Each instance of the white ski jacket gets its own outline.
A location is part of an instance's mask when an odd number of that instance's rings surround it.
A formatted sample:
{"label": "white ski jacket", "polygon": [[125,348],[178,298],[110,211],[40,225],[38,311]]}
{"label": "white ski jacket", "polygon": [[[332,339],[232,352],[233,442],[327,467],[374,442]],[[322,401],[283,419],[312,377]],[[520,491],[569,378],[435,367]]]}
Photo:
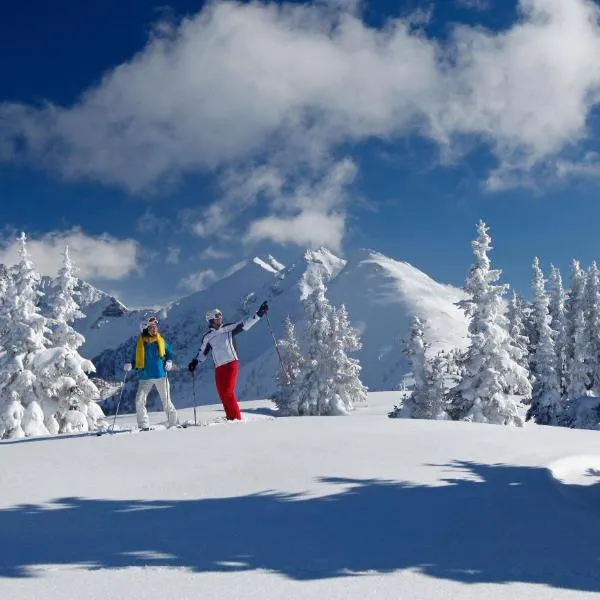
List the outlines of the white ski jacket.
{"label": "white ski jacket", "polygon": [[244,320],[233,323],[223,324],[220,328],[216,329],[211,328],[203,335],[201,346],[196,358],[199,362],[203,362],[211,352],[215,368],[238,359],[235,336],[244,331],[246,331],[256,324],[261,319],[255,314]]}

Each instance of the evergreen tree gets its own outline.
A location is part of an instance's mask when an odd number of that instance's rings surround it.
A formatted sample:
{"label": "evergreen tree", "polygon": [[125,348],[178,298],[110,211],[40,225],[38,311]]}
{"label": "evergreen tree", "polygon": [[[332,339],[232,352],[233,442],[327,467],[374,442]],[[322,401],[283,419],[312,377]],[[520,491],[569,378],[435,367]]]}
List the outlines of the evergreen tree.
{"label": "evergreen tree", "polygon": [[330,370],[328,337],[330,333],[332,308],[325,295],[325,285],[321,275],[317,272],[313,277],[311,293],[304,299],[304,307],[307,325],[306,332],[307,346],[307,356],[298,378],[298,384],[293,393],[292,402],[297,408],[299,415],[321,415],[338,414],[336,406],[332,405],[329,393],[333,375]]}
{"label": "evergreen tree", "polygon": [[433,360],[427,374],[427,391],[429,399],[430,415],[429,419],[442,420],[448,419],[448,415],[446,411],[446,396],[447,390],[445,382],[448,365],[447,360],[443,353],[438,353]]}
{"label": "evergreen tree", "polygon": [[599,360],[600,356],[600,272],[594,260],[588,269],[584,289],[584,316],[588,338],[587,345],[587,356],[585,362],[587,366],[587,372],[589,380],[589,386],[594,396],[600,394],[600,364]]}
{"label": "evergreen tree", "polygon": [[525,333],[523,306],[523,302],[519,295],[514,290],[508,308],[508,320],[509,334],[511,339],[513,351],[512,355],[515,361],[522,367],[528,371],[529,365],[529,340]]}
{"label": "evergreen tree", "polygon": [[[5,336],[6,321],[8,317],[8,308],[4,301],[10,285],[11,274],[4,264],[0,264],[0,339],[2,340]],[[1,346],[1,341],[0,341],[0,348]]]}
{"label": "evergreen tree", "polygon": [[346,352],[353,344],[351,335],[344,332],[346,328],[344,312],[334,310],[325,296],[325,286],[322,276],[317,272],[312,277],[312,291],[304,301],[307,325],[306,334],[308,348],[307,355],[297,380],[298,384],[292,396],[292,402],[297,408],[299,415],[345,415],[352,409],[355,398],[362,400],[364,393],[358,378],[360,368],[357,362],[348,358]]}
{"label": "evergreen tree", "polygon": [[585,395],[590,385],[590,380],[587,367],[589,350],[584,311],[584,300],[585,274],[578,261],[573,260],[572,267],[571,289],[567,303],[567,323],[568,327],[567,346],[567,359],[568,363],[567,376],[568,381],[567,392],[570,403]]}
{"label": "evergreen tree", "polygon": [[478,225],[478,237],[472,243],[475,259],[466,283],[466,290],[471,296],[470,300],[459,303],[470,319],[469,332],[470,345],[465,358],[465,372],[461,381],[452,391],[448,411],[452,418],[507,425],[523,425],[517,407],[517,403],[512,394],[518,391],[527,397],[531,389],[525,369],[514,360],[515,351],[508,332],[508,321],[503,313],[502,298],[507,289],[508,285],[495,285],[501,274],[501,270],[491,270],[488,254],[491,249],[491,241],[486,224],[481,220]]}
{"label": "evergreen tree", "polygon": [[555,425],[559,423],[562,413],[560,385],[557,367],[557,357],[553,337],[553,332],[550,326],[549,300],[545,290],[544,278],[537,256],[533,264],[533,288],[532,292],[538,337],[538,341],[533,361],[534,368],[533,373],[534,380],[531,405],[526,416],[527,420],[534,419],[536,423],[544,425]]}
{"label": "evergreen tree", "polygon": [[[39,421],[41,410],[39,403],[42,397],[40,386],[34,371],[34,362],[36,357],[50,342],[46,336],[49,332],[46,319],[41,314],[38,308],[40,275],[35,271],[26,247],[26,237],[23,232],[20,237],[20,261],[12,268],[7,291],[4,297],[2,314],[4,325],[2,340],[3,353],[0,357],[0,412],[4,425],[3,437],[18,437],[21,431],[27,436],[49,433]],[[19,403],[24,411],[17,409]]]}
{"label": "evergreen tree", "polygon": [[411,369],[413,384],[412,392],[403,405],[397,408],[390,416],[411,418],[428,419],[432,418],[427,384],[426,349],[430,346],[424,340],[424,329],[425,325],[417,315],[412,317],[409,337],[406,341],[404,351]]}
{"label": "evergreen tree", "polygon": [[0,304],[2,303],[8,289],[10,277],[10,273],[6,266],[0,263]]}
{"label": "evergreen tree", "polygon": [[285,322],[285,338],[279,342],[284,371],[283,374],[280,369],[276,376],[277,388],[273,399],[277,407],[282,415],[298,415],[298,407],[294,403],[294,393],[304,361],[296,334],[294,324],[288,315]]}
{"label": "evergreen tree", "polygon": [[346,308],[343,304],[333,311],[330,344],[334,375],[333,382],[334,387],[332,392],[336,398],[336,404],[344,406],[346,410],[351,410],[356,404],[367,404],[367,389],[363,384],[360,378],[361,367],[358,359],[352,358],[347,354],[359,351],[362,346],[358,332],[351,326],[349,316]]}
{"label": "evergreen tree", "polygon": [[44,420],[51,433],[92,430],[97,428],[104,415],[97,402],[100,398],[99,390],[87,375],[96,371],[93,363],[80,355],[78,349],[85,341],[84,337],[76,331],[71,324],[74,320],[83,316],[75,299],[77,282],[67,246],[64,252],[62,266],[52,287],[48,304],[52,315],[51,347],[39,353],[35,360],[37,374],[45,395],[44,405]]}
{"label": "evergreen tree", "polygon": [[551,273],[549,279],[550,288],[549,299],[549,312],[551,320],[550,325],[552,329],[556,355],[557,359],[556,363],[557,373],[559,379],[561,395],[564,399],[567,395],[568,377],[568,363],[567,359],[568,345],[568,326],[565,306],[566,298],[559,269],[551,265]]}
{"label": "evergreen tree", "polygon": [[465,371],[464,367],[465,361],[465,352],[457,348],[453,348],[447,351],[441,351],[439,354],[444,366],[445,374],[444,379],[452,383],[451,388],[455,387],[463,378]]}

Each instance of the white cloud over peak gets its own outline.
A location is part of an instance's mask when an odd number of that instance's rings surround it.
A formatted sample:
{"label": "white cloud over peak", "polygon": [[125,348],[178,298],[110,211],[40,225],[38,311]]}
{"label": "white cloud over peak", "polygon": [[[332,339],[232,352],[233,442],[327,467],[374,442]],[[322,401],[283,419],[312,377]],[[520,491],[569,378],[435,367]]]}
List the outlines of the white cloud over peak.
{"label": "white cloud over peak", "polygon": [[343,214],[333,213],[327,214],[305,211],[295,216],[287,217],[280,217],[270,216],[252,223],[249,228],[247,235],[247,241],[256,241],[268,239],[281,244],[292,243],[302,246],[317,247],[325,244],[334,251],[339,251],[345,228],[345,218]]}
{"label": "white cloud over peak", "polygon": [[303,181],[289,190],[280,190],[268,198],[272,215],[252,221],[245,236],[245,242],[254,242],[266,239],[283,244],[292,243],[302,246],[318,247],[325,245],[336,251],[340,250],[345,231],[347,199],[347,189],[352,183],[357,173],[357,165],[351,160],[347,158],[332,165],[322,178],[315,181]]}
{"label": "white cloud over peak", "polygon": [[120,185],[137,192],[162,181],[172,181],[186,171],[217,169],[274,155],[315,165],[340,144],[375,136],[391,140],[415,131],[446,145],[467,134],[490,144],[500,163],[525,170],[580,140],[586,133],[586,119],[597,101],[600,87],[600,36],[597,7],[592,0],[520,0],[520,18],[509,30],[494,32],[459,25],[446,46],[426,37],[408,21],[392,20],[379,30],[362,22],[354,2],[332,2],[309,5],[220,2],[208,4],[199,14],[167,28],[158,28],[144,49],[127,62],[110,71],[71,108],[49,104],[39,108],[12,103],[0,104],[0,155],[36,160],[70,178],[91,178]]}
{"label": "white cloud over peak", "polygon": [[[96,236],[88,235],[76,227],[70,230],[49,232],[38,238],[34,237],[28,238],[27,247],[36,270],[42,275],[55,276],[62,264],[64,247],[68,245],[71,258],[77,271],[78,276],[87,280],[101,279],[120,280],[138,270],[139,256],[139,246],[136,241],[129,239],[120,240],[107,234]],[[11,265],[18,262],[20,245],[15,236],[0,241],[0,263]]]}
{"label": "white cloud over peak", "polygon": [[229,169],[221,176],[219,184],[222,191],[220,198],[203,209],[200,216],[191,226],[195,234],[201,237],[221,236],[223,232],[242,212],[255,203],[260,196],[271,197],[278,195],[285,184],[285,176],[272,166],[262,165],[257,167],[250,167],[239,170]]}

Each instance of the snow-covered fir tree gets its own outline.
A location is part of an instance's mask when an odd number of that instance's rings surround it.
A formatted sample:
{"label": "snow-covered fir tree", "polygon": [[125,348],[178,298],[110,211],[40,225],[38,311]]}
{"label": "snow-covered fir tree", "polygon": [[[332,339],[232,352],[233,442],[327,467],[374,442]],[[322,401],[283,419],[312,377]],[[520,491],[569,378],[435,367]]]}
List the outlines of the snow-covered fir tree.
{"label": "snow-covered fir tree", "polygon": [[513,353],[513,357],[516,362],[525,369],[528,370],[529,366],[529,340],[525,333],[523,306],[523,300],[514,290],[508,305],[508,321],[509,333],[512,343]]}
{"label": "snow-covered fir tree", "polygon": [[438,353],[444,367],[445,374],[444,376],[444,380],[449,382],[449,387],[452,388],[459,383],[464,375],[464,370],[465,354],[463,350],[456,348],[451,348],[451,349]]}
{"label": "snow-covered fir tree", "polygon": [[64,252],[62,265],[50,291],[48,302],[51,313],[51,347],[39,353],[35,360],[36,373],[45,395],[44,404],[44,413],[45,423],[51,433],[95,430],[102,422],[104,415],[97,402],[101,398],[98,389],[87,375],[96,371],[93,363],[80,355],[78,349],[85,341],[84,337],[76,331],[71,324],[74,320],[84,316],[75,299],[77,282],[67,246]]}
{"label": "snow-covered fir tree", "polygon": [[361,381],[360,375],[362,368],[358,359],[353,358],[348,354],[361,350],[362,344],[358,332],[352,327],[346,307],[342,304],[339,308],[334,308],[332,316],[332,324],[329,343],[330,347],[333,371],[333,394],[336,399],[334,403],[343,405],[347,411],[359,404],[366,404],[368,391]]}
{"label": "snow-covered fir tree", "polygon": [[430,363],[427,359],[426,352],[430,346],[425,340],[424,334],[428,323],[421,320],[418,316],[414,316],[411,321],[411,328],[409,337],[405,344],[404,352],[408,359],[414,383],[412,393],[403,404],[396,406],[389,416],[395,418],[440,419],[446,419],[447,415],[445,411],[445,397],[446,391],[445,380],[449,369],[448,358],[443,352],[438,353]]}
{"label": "snow-covered fir tree", "polygon": [[[6,323],[7,313],[7,308],[4,303],[5,299],[10,283],[11,274],[4,264],[0,264],[0,341],[4,336],[4,328]],[[1,347],[1,341],[0,343],[0,349]]]}
{"label": "snow-covered fir tree", "polygon": [[567,323],[568,327],[567,344],[567,359],[568,363],[567,374],[567,393],[570,403],[586,394],[590,384],[590,380],[588,372],[589,337],[586,328],[586,322],[584,312],[584,302],[585,274],[578,261],[573,259],[571,273],[571,288],[567,303]]}
{"label": "snow-covered fir tree", "polygon": [[583,307],[584,305],[584,316],[588,338],[587,354],[586,361],[590,389],[595,396],[600,395],[600,272],[594,260],[587,271],[584,292]]}
{"label": "snow-covered fir tree", "polygon": [[304,361],[297,336],[296,337],[295,326],[289,316],[285,319],[285,338],[279,341],[279,346],[281,350],[281,358],[283,365],[283,370],[279,369],[277,372],[276,379],[277,388],[273,398],[274,402],[282,415],[298,415],[298,409],[294,402],[295,397],[294,393]]}
{"label": "snow-covered fir tree", "polygon": [[351,376],[357,369],[343,359],[347,343],[340,339],[340,322],[339,315],[332,307],[325,295],[325,285],[321,274],[317,272],[312,275],[312,291],[304,301],[307,326],[306,330],[307,354],[297,381],[297,385],[292,396],[292,402],[297,408],[299,415],[346,415],[353,407],[350,394],[339,387],[345,377]]}
{"label": "snow-covered fir tree", "polygon": [[550,325],[552,329],[556,355],[557,359],[556,365],[560,386],[561,395],[563,398],[567,396],[568,376],[567,372],[568,368],[567,354],[568,340],[568,326],[565,307],[566,295],[563,286],[561,274],[558,268],[551,264],[551,273],[549,279],[549,312],[551,320]]}
{"label": "snow-covered fir tree", "polygon": [[441,352],[436,354],[427,373],[427,391],[429,399],[430,416],[429,418],[437,420],[445,420],[449,418],[446,409],[446,396],[447,392],[446,379],[448,368],[447,357]]}
{"label": "snow-covered fir tree", "polygon": [[47,326],[47,319],[42,316],[37,305],[40,295],[39,288],[40,276],[35,270],[26,247],[26,237],[23,232],[20,237],[19,262],[11,268],[11,274],[2,307],[3,335],[1,341],[3,351],[0,357],[0,428],[5,438],[47,434],[40,402],[43,397],[35,371],[34,360],[50,343],[46,335],[50,332]]}
{"label": "snow-covered fir tree", "polygon": [[452,391],[448,412],[453,419],[457,419],[508,425],[522,425],[522,419],[518,411],[517,400],[513,394],[518,393],[528,397],[531,390],[527,371],[513,359],[515,352],[508,330],[508,321],[504,314],[502,298],[507,289],[507,285],[495,285],[501,274],[501,270],[493,270],[488,255],[492,247],[487,225],[481,220],[477,227],[478,235],[472,243],[475,259],[466,283],[466,290],[472,298],[459,304],[470,319],[468,332],[470,341],[464,364],[465,372],[461,381]]}
{"label": "snow-covered fir tree", "polygon": [[8,289],[9,283],[10,275],[9,271],[5,265],[0,264],[0,304],[1,304],[5,296]]}
{"label": "snow-covered fir tree", "polygon": [[307,324],[305,336],[307,341],[307,356],[297,380],[298,385],[294,391],[292,402],[297,408],[299,415],[319,415],[338,414],[337,407],[330,405],[329,389],[331,384],[332,375],[329,369],[329,351],[328,340],[331,324],[332,308],[325,295],[325,286],[322,276],[316,272],[312,278],[312,291],[303,301]]}
{"label": "snow-covered fir tree", "polygon": [[526,416],[527,420],[534,419],[536,423],[544,425],[557,425],[561,420],[563,409],[561,402],[560,384],[557,366],[557,356],[553,336],[553,331],[550,325],[549,300],[545,288],[544,276],[540,267],[538,258],[536,257],[533,264],[532,299],[534,310],[538,340],[533,359],[533,379],[532,400]]}
{"label": "snow-covered fir tree", "polygon": [[408,339],[404,343],[404,353],[408,360],[413,382],[411,394],[402,405],[396,407],[390,416],[396,418],[420,418],[427,419],[432,418],[430,414],[427,381],[426,350],[429,345],[425,340],[424,336],[425,324],[416,314],[411,320],[411,327]]}

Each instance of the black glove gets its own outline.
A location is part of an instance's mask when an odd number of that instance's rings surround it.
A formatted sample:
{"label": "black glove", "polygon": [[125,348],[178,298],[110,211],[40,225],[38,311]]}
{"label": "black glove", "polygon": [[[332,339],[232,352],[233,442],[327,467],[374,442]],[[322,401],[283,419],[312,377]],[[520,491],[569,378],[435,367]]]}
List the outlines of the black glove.
{"label": "black glove", "polygon": [[261,317],[268,312],[268,305],[267,301],[264,301],[259,308],[256,314],[259,318],[263,318]]}
{"label": "black glove", "polygon": [[189,371],[193,373],[199,362],[195,357],[189,364],[188,367]]}

